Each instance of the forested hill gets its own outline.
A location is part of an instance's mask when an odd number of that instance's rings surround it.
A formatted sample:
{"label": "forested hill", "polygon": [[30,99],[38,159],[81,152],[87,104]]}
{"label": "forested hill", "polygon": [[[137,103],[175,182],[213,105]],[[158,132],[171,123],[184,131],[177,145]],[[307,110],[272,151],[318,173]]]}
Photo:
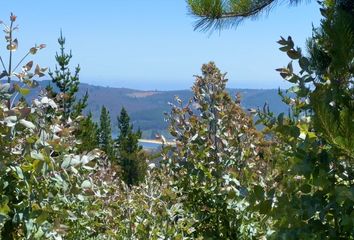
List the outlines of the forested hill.
{"label": "forested hill", "polygon": [[[163,91],[145,91],[122,88],[107,87],[90,85],[91,84],[81,83],[80,88],[79,96],[82,96],[87,89],[89,96],[88,106],[86,112],[91,111],[96,122],[99,118],[101,106],[105,106],[110,111],[113,127],[113,131],[117,131],[115,126],[117,122],[116,117],[123,106],[126,108],[130,116],[135,127],[140,127],[145,133],[144,135],[151,133],[155,130],[160,131],[166,129],[167,125],[164,120],[164,112],[169,112],[170,108],[167,102],[174,102],[175,96],[179,96],[185,102],[192,96],[192,92],[189,90]],[[282,112],[287,112],[287,106],[282,103],[278,94],[278,90],[274,89],[229,89],[231,95],[235,96],[237,92],[241,93],[242,99],[241,103],[244,108],[252,108],[263,107],[265,102],[269,103],[271,110],[277,113]],[[31,93],[30,98],[34,96],[38,93],[39,89],[44,88],[51,82],[49,81],[42,81],[39,88]]]}

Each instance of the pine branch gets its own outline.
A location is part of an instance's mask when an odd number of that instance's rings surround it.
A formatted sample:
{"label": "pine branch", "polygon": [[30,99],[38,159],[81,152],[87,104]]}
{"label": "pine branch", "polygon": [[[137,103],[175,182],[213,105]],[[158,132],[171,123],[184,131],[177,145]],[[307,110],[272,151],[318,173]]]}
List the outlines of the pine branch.
{"label": "pine branch", "polygon": [[[279,0],[252,0],[248,1],[238,0],[228,0],[224,1],[220,0],[188,0],[189,7],[192,15],[193,15],[200,19],[196,23],[194,29],[204,31],[213,30],[217,29],[218,30],[229,27],[236,26],[244,20],[249,18],[253,19],[257,17],[261,14],[265,12],[269,12],[275,4],[279,4]],[[290,5],[295,5],[299,3],[304,0],[287,0]]]}

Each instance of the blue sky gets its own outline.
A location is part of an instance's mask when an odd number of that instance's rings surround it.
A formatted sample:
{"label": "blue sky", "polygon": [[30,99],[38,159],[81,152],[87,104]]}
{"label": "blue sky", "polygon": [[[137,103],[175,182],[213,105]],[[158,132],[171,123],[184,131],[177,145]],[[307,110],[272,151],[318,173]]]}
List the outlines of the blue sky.
{"label": "blue sky", "polygon": [[[311,35],[312,25],[319,26],[320,16],[317,3],[312,1],[293,8],[283,5],[274,9],[268,16],[264,16],[256,20],[247,20],[236,29],[223,30],[220,34],[216,32],[210,35],[193,30],[194,18],[188,14],[187,3],[183,0],[63,0],[58,1],[38,0],[26,1],[20,0],[2,1],[0,19],[7,22],[10,11],[15,13],[20,30],[16,35],[19,40],[18,57],[35,43],[44,43],[48,46],[34,58],[36,63],[53,68],[55,64],[54,56],[58,48],[57,40],[61,28],[67,40],[67,48],[73,51],[72,65],[80,64],[82,69],[80,77],[81,81],[97,85],[143,89],[186,89],[191,87],[194,80],[193,75],[199,74],[201,65],[211,60],[215,62],[223,72],[228,72],[229,83],[227,87],[238,88],[269,88],[286,87],[285,83],[273,69],[287,65],[289,59],[279,51],[276,42],[280,36],[291,35],[298,46],[303,47],[306,39]],[[2,42],[0,49],[4,49],[6,43]]]}

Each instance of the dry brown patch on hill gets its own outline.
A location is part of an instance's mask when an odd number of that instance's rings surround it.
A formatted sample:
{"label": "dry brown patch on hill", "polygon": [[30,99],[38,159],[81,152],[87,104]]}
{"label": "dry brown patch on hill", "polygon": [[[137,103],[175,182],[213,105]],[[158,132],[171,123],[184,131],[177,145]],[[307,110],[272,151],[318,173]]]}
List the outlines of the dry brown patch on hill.
{"label": "dry brown patch on hill", "polygon": [[127,94],[127,96],[132,97],[138,98],[142,98],[152,96],[160,93],[156,91],[143,91],[141,92],[135,92]]}

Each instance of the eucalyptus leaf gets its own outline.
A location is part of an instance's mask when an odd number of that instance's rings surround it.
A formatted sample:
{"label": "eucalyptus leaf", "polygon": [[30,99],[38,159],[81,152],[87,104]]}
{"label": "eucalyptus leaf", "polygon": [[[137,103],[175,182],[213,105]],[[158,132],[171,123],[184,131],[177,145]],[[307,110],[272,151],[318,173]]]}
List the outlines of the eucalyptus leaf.
{"label": "eucalyptus leaf", "polygon": [[9,83],[5,83],[1,84],[0,82],[0,93],[7,93],[9,90],[11,86]]}
{"label": "eucalyptus leaf", "polygon": [[92,185],[90,181],[88,180],[86,180],[82,182],[81,187],[81,188],[85,188],[83,189],[87,188],[91,188]]}
{"label": "eucalyptus leaf", "polygon": [[36,129],[36,126],[31,122],[24,119],[20,119],[19,122],[21,124],[27,128],[32,129]]}
{"label": "eucalyptus leaf", "polygon": [[32,150],[30,156],[31,154],[31,158],[38,160],[44,161],[44,157],[43,154],[35,150]]}
{"label": "eucalyptus leaf", "polygon": [[19,91],[21,95],[25,96],[29,94],[30,93],[30,89],[26,88],[21,88],[17,91]]}

